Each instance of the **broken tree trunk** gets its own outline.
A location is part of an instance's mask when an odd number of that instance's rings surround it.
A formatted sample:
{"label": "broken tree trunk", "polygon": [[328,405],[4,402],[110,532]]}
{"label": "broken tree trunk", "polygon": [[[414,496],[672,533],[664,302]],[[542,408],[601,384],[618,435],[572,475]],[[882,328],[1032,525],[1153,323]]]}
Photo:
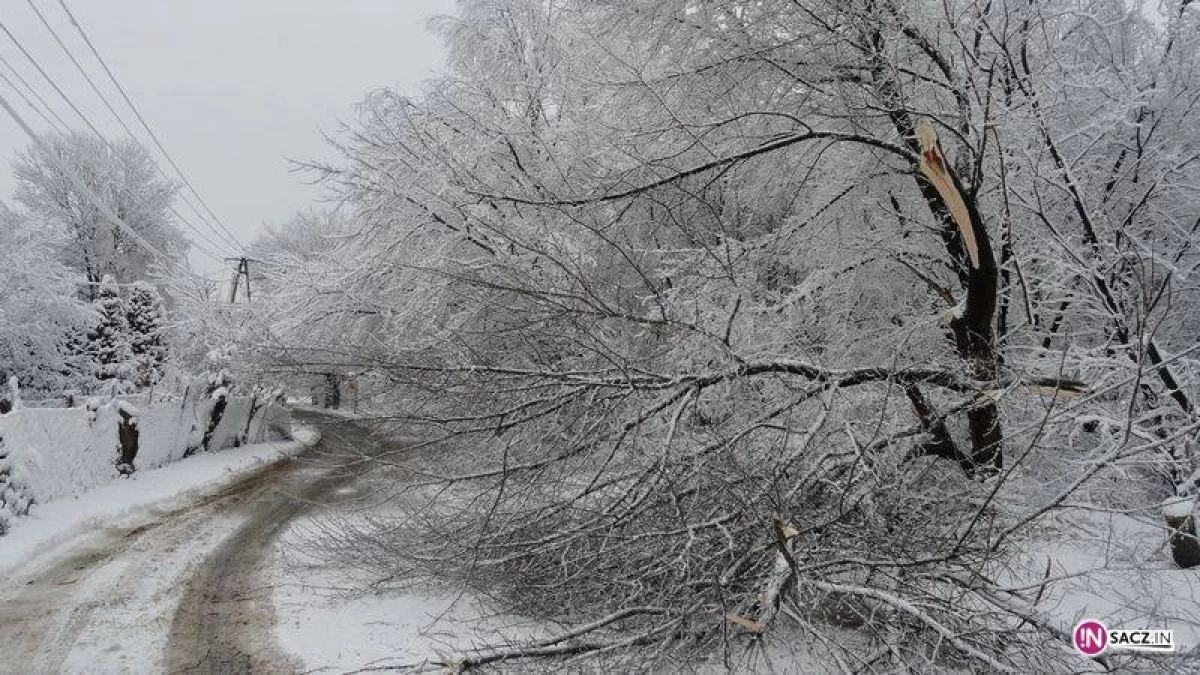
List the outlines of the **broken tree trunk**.
{"label": "broken tree trunk", "polygon": [[[906,106],[900,83],[886,57],[887,47],[883,33],[876,27],[864,36],[873,51],[871,75],[887,116],[907,147],[917,158],[914,174],[918,189],[935,220],[941,227],[941,237],[950,260],[958,266],[958,275],[966,294],[951,313],[950,326],[957,354],[963,361],[971,378],[983,383],[994,382],[999,371],[993,323],[998,294],[998,271],[990,239],[977,207],[975,195],[966,190],[940,147],[935,128],[926,120],[918,121]],[[971,440],[969,473],[999,471],[1003,465],[1002,433],[998,405],[983,393],[967,414]],[[964,111],[959,112],[965,125]]]}
{"label": "broken tree trunk", "polygon": [[[951,169],[939,145],[935,128],[923,120],[914,130],[920,149],[918,182],[930,209],[949,231],[956,231],[959,236],[948,249],[952,255],[962,248],[959,257],[965,268],[960,275],[967,295],[951,312],[949,323],[958,355],[964,362],[971,378],[980,382],[995,382],[998,368],[993,321],[997,303],[998,273],[991,242],[972,195],[967,194],[958,178]],[[971,461],[973,470],[996,471],[1003,467],[1002,434],[998,406],[987,394],[981,394],[977,403],[967,414],[971,440]]]}

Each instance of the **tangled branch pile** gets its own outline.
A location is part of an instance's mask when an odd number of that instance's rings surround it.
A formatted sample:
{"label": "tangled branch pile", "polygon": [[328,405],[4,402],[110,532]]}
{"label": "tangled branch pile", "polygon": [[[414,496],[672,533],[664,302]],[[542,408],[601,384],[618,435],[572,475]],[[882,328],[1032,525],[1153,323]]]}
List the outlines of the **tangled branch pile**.
{"label": "tangled branch pile", "polygon": [[[571,625],[558,638],[468,653],[460,667],[522,657],[624,658],[645,668],[668,658],[765,658],[782,648],[849,671],[943,668],[1031,671],[1080,667],[1068,644],[1071,617],[1042,601],[1074,575],[1052,573],[1034,553],[1049,540],[1083,546],[1088,535],[1062,523],[1108,509],[1151,524],[1141,566],[1171,536],[1155,506],[1196,492],[1195,329],[1200,134],[1197,14],[1189,1],[1148,19],[1117,1],[908,2],[469,0],[444,26],[451,70],[416,100],[376,91],[342,139],[342,164],[315,167],[345,204],[342,211],[265,243],[259,253],[273,272],[254,349],[277,368],[345,369],[369,375],[389,418],[421,441],[420,450],[389,460],[398,491],[409,492],[403,514],[331,524],[321,542],[378,576],[450,579],[510,610]],[[1153,664],[1187,669],[1187,654]],[[1188,541],[1186,513],[1172,534]]]}

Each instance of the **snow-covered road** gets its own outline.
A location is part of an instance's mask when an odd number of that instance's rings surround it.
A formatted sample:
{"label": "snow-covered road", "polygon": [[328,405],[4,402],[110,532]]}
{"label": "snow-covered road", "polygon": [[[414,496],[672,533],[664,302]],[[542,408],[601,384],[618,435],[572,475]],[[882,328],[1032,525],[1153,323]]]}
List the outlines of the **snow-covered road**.
{"label": "snow-covered road", "polygon": [[320,502],[356,476],[368,463],[352,461],[375,447],[364,428],[352,422],[322,424],[322,441],[298,455],[252,470],[220,488],[178,501],[165,510],[149,511],[76,535],[37,565],[22,565],[0,585],[0,672],[245,672],[290,672],[301,668],[275,646],[269,581],[263,569],[276,536],[311,503]]}

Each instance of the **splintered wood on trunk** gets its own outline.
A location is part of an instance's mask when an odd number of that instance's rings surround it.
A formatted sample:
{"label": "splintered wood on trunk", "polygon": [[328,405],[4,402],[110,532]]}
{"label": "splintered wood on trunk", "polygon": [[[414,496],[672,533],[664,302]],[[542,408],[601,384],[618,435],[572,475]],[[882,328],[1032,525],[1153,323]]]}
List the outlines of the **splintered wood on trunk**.
{"label": "splintered wood on trunk", "polygon": [[[998,373],[993,321],[997,303],[998,272],[990,240],[973,196],[968,194],[950,167],[938,143],[935,128],[923,120],[914,131],[920,150],[918,181],[930,209],[947,230],[959,232],[960,238],[955,246],[948,246],[948,253],[966,252],[959,256],[966,268],[960,275],[966,287],[966,297],[950,319],[950,326],[958,355],[966,365],[971,378],[983,382],[995,382]],[[1003,439],[998,406],[987,394],[981,394],[977,405],[967,412],[971,441],[973,470],[998,471],[1003,465],[1002,446]]]}
{"label": "splintered wood on trunk", "polygon": [[[998,370],[993,321],[997,303],[998,272],[989,236],[980,216],[974,195],[966,191],[941,149],[935,128],[926,120],[917,121],[905,105],[900,86],[884,57],[885,41],[881,31],[874,30],[868,34],[868,43],[875,49],[872,77],[889,118],[906,145],[917,157],[914,174],[919,191],[940,229],[941,237],[949,258],[958,265],[958,276],[966,291],[966,297],[954,311],[950,324],[956,351],[973,379],[984,382],[995,381]],[[1003,465],[1003,438],[998,407],[993,399],[982,394],[976,405],[967,414],[971,440],[969,475],[981,470],[996,473]]]}

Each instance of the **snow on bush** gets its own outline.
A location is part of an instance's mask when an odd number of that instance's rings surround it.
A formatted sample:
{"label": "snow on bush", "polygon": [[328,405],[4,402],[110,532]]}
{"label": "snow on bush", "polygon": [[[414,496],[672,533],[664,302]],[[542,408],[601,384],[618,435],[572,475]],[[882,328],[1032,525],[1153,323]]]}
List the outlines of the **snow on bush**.
{"label": "snow on bush", "polygon": [[0,534],[7,532],[11,517],[26,514],[33,502],[33,497],[24,463],[36,459],[30,454],[16,455],[6,444],[4,435],[0,431]]}
{"label": "snow on bush", "polygon": [[[69,337],[80,333],[95,320],[90,305],[76,297],[78,284],[85,281],[84,276],[63,263],[58,253],[67,241],[65,231],[58,227],[36,221],[0,203],[0,286],[5,292],[0,298],[0,379],[17,373],[28,398],[52,395],[64,389],[76,386],[72,364],[72,350],[68,349]],[[3,406],[4,394],[0,394],[0,410]]]}

